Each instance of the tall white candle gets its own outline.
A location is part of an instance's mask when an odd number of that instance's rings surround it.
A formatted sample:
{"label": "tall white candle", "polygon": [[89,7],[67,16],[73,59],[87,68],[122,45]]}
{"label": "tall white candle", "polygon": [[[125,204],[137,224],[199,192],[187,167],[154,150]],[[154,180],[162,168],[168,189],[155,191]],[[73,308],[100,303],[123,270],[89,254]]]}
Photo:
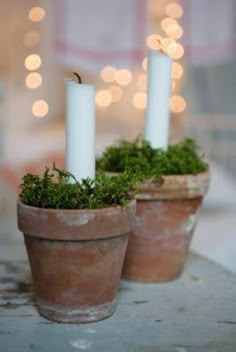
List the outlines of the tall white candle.
{"label": "tall white candle", "polygon": [[150,49],[148,60],[148,87],[147,106],[145,120],[145,124],[144,139],[150,143],[153,148],[159,148],[165,150],[168,148],[169,124],[169,104],[171,84],[171,79],[172,59],[162,53]]}
{"label": "tall white candle", "polygon": [[66,169],[73,174],[79,183],[83,179],[88,178],[95,179],[95,86],[84,84],[80,84],[70,80],[68,80],[66,90]]}

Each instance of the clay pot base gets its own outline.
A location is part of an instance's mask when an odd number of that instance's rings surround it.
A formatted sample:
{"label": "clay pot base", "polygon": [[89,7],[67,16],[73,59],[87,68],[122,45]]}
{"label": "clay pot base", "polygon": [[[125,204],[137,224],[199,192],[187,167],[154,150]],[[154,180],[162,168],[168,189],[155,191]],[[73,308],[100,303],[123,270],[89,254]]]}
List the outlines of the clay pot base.
{"label": "clay pot base", "polygon": [[138,200],[137,205],[137,209],[136,222],[133,230],[131,233],[126,254],[123,271],[123,277],[132,280],[142,282],[164,282],[173,280],[179,277],[183,269],[184,264],[186,260],[193,232],[197,219],[197,211],[201,203],[201,198],[196,199],[192,199],[169,201],[170,200],[161,201],[155,200],[144,201]]}
{"label": "clay pot base", "polygon": [[87,323],[104,319],[112,314],[115,310],[116,294],[118,287],[123,263],[128,241],[128,233],[126,235],[97,240],[85,241],[60,241],[41,239],[25,235],[25,242],[31,267],[32,275],[34,280],[38,306],[40,314],[50,320],[67,323]]}
{"label": "clay pot base", "polygon": [[104,319],[111,315],[115,311],[116,296],[119,285],[129,235],[135,214],[136,206],[136,201],[132,200],[124,208],[116,206],[100,209],[75,210],[61,209],[47,209],[28,206],[18,200],[18,227],[23,232],[34,284],[39,313],[47,319],[63,323],[88,323]]}
{"label": "clay pot base", "polygon": [[52,304],[49,304],[42,300],[37,300],[38,310],[40,315],[46,318],[46,319],[60,323],[82,324],[94,322],[106,319],[110,316],[115,312],[116,302],[116,298],[111,302],[93,306],[73,307],[67,307],[56,306]]}

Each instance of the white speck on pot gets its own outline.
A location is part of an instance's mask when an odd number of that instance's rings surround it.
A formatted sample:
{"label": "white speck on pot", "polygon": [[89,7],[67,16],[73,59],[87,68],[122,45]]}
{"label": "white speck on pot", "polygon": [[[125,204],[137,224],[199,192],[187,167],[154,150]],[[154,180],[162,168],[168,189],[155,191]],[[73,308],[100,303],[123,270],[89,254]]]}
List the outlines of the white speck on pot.
{"label": "white speck on pot", "polygon": [[188,217],[187,221],[183,224],[182,228],[182,232],[184,233],[188,233],[194,230],[197,220],[198,214],[196,213],[197,214],[192,214]]}
{"label": "white speck on pot", "polygon": [[90,349],[91,345],[92,347],[92,342],[86,339],[79,338],[79,339],[72,341],[70,341],[70,344],[73,345],[71,346],[80,350],[86,350]]}
{"label": "white speck on pot", "polygon": [[58,211],[57,215],[56,216],[60,221],[65,223],[69,226],[73,226],[84,225],[94,218],[94,214],[70,214],[68,213],[66,214],[63,212]]}

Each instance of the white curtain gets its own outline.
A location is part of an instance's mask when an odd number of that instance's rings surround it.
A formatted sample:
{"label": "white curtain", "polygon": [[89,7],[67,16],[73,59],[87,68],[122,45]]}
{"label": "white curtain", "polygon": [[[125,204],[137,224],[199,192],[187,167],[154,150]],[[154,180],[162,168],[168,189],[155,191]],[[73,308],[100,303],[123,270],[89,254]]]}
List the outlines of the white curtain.
{"label": "white curtain", "polygon": [[97,1],[91,0],[58,0],[55,5],[57,22],[56,27],[56,52],[61,62],[65,66],[74,66],[92,71],[96,71],[107,65],[126,66],[134,66],[140,63],[143,58],[143,51],[145,40],[145,25],[146,21],[145,10],[145,1],[141,0],[128,0],[124,1],[110,0],[101,0]]}

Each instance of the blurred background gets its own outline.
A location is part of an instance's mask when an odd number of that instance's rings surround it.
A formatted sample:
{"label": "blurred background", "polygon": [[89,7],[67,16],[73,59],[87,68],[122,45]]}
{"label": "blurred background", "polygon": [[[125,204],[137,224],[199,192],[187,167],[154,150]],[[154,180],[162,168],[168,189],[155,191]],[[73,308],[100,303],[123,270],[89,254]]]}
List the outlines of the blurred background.
{"label": "blurred background", "polygon": [[[121,138],[132,139],[143,132],[146,97],[147,76],[146,72],[148,48],[162,50],[173,59],[172,74],[172,94],[170,100],[171,121],[170,142],[175,143],[187,135],[196,139],[211,165],[212,181],[192,246],[193,250],[223,265],[229,270],[236,271],[235,211],[236,205],[236,116],[235,88],[236,79],[236,0],[221,1],[217,0],[122,0],[118,1],[112,0],[37,0],[0,0],[0,197],[1,256],[25,256],[21,237],[17,231],[15,205],[22,175],[26,172],[40,172],[44,166],[56,161],[59,166],[64,167],[65,145],[65,77],[75,71],[80,74],[84,83],[96,84],[96,100],[97,156],[101,153],[104,147]],[[3,249],[11,243],[12,247],[11,254]]]}

